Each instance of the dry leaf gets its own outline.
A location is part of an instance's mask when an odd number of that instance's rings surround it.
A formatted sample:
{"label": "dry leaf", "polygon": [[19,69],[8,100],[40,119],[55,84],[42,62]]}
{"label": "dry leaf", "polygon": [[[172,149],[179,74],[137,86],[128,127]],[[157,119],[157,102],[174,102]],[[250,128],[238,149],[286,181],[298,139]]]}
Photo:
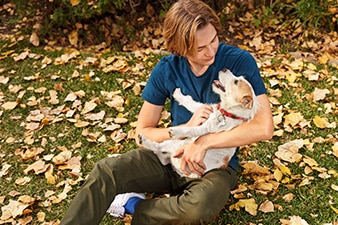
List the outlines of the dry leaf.
{"label": "dry leaf", "polygon": [[285,123],[286,124],[288,125],[289,124],[293,127],[299,123],[303,120],[303,115],[302,117],[301,113],[291,113],[285,116],[284,115]]}
{"label": "dry leaf", "polygon": [[8,175],[9,169],[11,166],[10,164],[5,164],[1,167],[3,168],[0,170],[0,178],[6,175],[7,173]]}
{"label": "dry leaf", "polygon": [[12,110],[19,104],[16,102],[8,102],[4,103],[1,107],[5,109],[6,110]]}
{"label": "dry leaf", "polygon": [[292,201],[294,197],[294,194],[293,193],[289,193],[283,196],[283,200],[288,203]]}
{"label": "dry leaf", "polygon": [[313,93],[313,100],[315,101],[319,101],[325,99],[326,95],[330,93],[331,92],[327,89],[321,89],[315,88],[315,89]]}
{"label": "dry leaf", "polygon": [[27,177],[23,177],[19,178],[15,180],[15,184],[23,186],[24,185],[28,184],[31,180],[31,178]]}
{"label": "dry leaf", "polygon": [[34,44],[33,45],[37,47],[38,45],[39,47],[39,38],[36,32],[32,32],[32,33],[30,37],[30,43]]}
{"label": "dry leaf", "polygon": [[75,30],[73,31],[68,35],[68,39],[71,45],[72,45],[76,46],[78,41],[78,32],[79,31]]}
{"label": "dry leaf", "polygon": [[265,213],[274,212],[274,206],[272,202],[267,200],[265,202],[261,204],[258,210],[263,212]]}
{"label": "dry leaf", "polygon": [[254,216],[258,215],[257,214],[257,210],[258,206],[254,199],[252,198],[250,199],[241,199],[236,203],[230,206],[230,210],[237,209],[235,210],[239,211],[241,207],[242,208],[244,207],[247,212]]}
{"label": "dry leaf", "polygon": [[301,160],[302,156],[299,152],[298,154],[299,147],[300,148],[304,146],[304,140],[300,139],[296,140],[294,140],[279,146],[278,145],[278,150],[275,154],[277,157],[285,161],[290,162],[298,162]]}
{"label": "dry leaf", "polygon": [[338,159],[338,142],[334,142],[336,143],[332,146],[333,155],[337,157]]}
{"label": "dry leaf", "polygon": [[23,214],[24,210],[30,205],[17,201],[13,201],[15,200],[10,199],[8,205],[3,206],[1,207],[2,213],[1,220],[6,220],[10,218],[15,218],[18,216],[24,215]]}
{"label": "dry leaf", "polygon": [[91,102],[86,102],[84,108],[81,113],[83,115],[95,109],[97,105],[95,102],[89,101]]}
{"label": "dry leaf", "polygon": [[305,220],[298,216],[292,216],[291,215],[290,220],[280,219],[281,225],[309,225]]}
{"label": "dry leaf", "polygon": [[72,6],[76,6],[79,5],[80,1],[81,0],[70,0],[70,2]]}
{"label": "dry leaf", "polygon": [[325,128],[329,128],[330,126],[330,124],[327,118],[323,118],[321,117],[316,115],[313,120],[314,123],[316,127],[323,129]]}
{"label": "dry leaf", "polygon": [[30,165],[24,170],[24,174],[28,174],[30,171],[34,171],[36,175],[37,174],[43,173],[48,169],[48,165],[44,164],[46,163],[40,159],[40,160],[37,161]]}

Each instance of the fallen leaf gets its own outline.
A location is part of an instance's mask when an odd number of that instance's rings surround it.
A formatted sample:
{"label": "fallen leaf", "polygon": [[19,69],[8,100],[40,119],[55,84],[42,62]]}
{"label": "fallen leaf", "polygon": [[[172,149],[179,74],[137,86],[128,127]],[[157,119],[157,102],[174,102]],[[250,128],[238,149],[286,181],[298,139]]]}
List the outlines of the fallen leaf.
{"label": "fallen leaf", "polygon": [[252,198],[249,199],[241,199],[236,203],[230,206],[230,210],[237,209],[235,210],[239,211],[241,207],[242,208],[244,207],[247,212],[254,216],[258,215],[257,214],[257,210],[258,206],[254,199]]}
{"label": "fallen leaf", "polygon": [[38,45],[39,47],[39,38],[36,32],[32,32],[32,33],[30,37],[30,43],[34,44],[33,45],[37,47]]}
{"label": "fallen leaf", "polygon": [[280,219],[280,221],[282,224],[283,225],[309,225],[305,220],[298,216],[292,216],[291,215],[290,220]]}
{"label": "fallen leaf", "polygon": [[314,123],[316,127],[323,129],[325,128],[329,128],[330,126],[330,124],[327,118],[323,118],[321,117],[316,115],[313,120]]}
{"label": "fallen leaf", "polygon": [[95,109],[97,105],[95,102],[89,101],[91,102],[86,102],[84,108],[81,113],[83,115]]}
{"label": "fallen leaf", "polygon": [[313,93],[313,100],[315,101],[319,101],[325,99],[326,95],[330,93],[331,92],[327,89],[321,89],[315,88],[315,89]]}
{"label": "fallen leaf", "polygon": [[4,103],[1,107],[5,109],[6,110],[12,110],[19,104],[16,102],[8,102]]}
{"label": "fallen leaf", "polygon": [[272,202],[268,200],[267,200],[263,203],[262,203],[258,209],[258,210],[263,212],[265,213],[274,212],[274,206]]}
{"label": "fallen leaf", "polygon": [[302,117],[301,113],[291,113],[289,114],[284,116],[285,122],[286,125],[290,124],[293,127],[299,123],[303,120],[303,115]]}
{"label": "fallen leaf", "polygon": [[68,36],[69,43],[72,45],[76,46],[78,41],[78,32],[77,30],[73,30]]}
{"label": "fallen leaf", "polygon": [[24,210],[30,205],[17,201],[10,199],[8,205],[3,206],[1,207],[2,213],[1,220],[6,220],[10,218],[15,218],[18,216],[24,215],[23,214]]}
{"label": "fallen leaf", "polygon": [[289,193],[283,196],[283,200],[288,203],[292,201],[294,197],[294,194],[293,193]]}
{"label": "fallen leaf", "polygon": [[300,139],[299,139],[288,142],[282,145],[278,146],[278,151],[276,152],[275,153],[276,156],[281,159],[288,162],[298,162],[301,160],[302,156],[298,151],[304,144],[304,140]]}
{"label": "fallen leaf", "polygon": [[80,1],[81,0],[70,0],[70,2],[72,6],[76,6],[79,5]]}

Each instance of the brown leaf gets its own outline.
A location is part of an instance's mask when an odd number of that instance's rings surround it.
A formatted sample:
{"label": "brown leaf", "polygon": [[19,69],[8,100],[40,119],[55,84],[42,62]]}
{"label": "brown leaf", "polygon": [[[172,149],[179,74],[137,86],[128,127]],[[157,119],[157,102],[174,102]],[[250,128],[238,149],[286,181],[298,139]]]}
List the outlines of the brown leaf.
{"label": "brown leaf", "polygon": [[91,101],[90,102],[86,102],[84,107],[81,113],[83,115],[89,112],[94,110],[96,108],[97,104],[95,102]]}
{"label": "brown leaf", "polygon": [[15,218],[18,216],[24,215],[23,214],[24,210],[30,205],[17,201],[10,199],[8,205],[1,207],[2,213],[1,220],[6,220],[10,218]]}
{"label": "brown leaf", "polygon": [[315,89],[313,93],[313,100],[315,101],[319,101],[325,99],[326,95],[330,93],[331,92],[327,89],[321,89],[315,88]]}
{"label": "brown leaf", "polygon": [[335,142],[333,146],[332,147],[333,155],[338,158],[338,142]]}
{"label": "brown leaf", "polygon": [[261,204],[258,210],[263,212],[265,213],[274,212],[274,206],[272,202],[267,200],[265,202]]}
{"label": "brown leaf", "polygon": [[288,203],[292,201],[294,197],[294,194],[290,193],[287,194],[283,196],[283,200]]}
{"label": "brown leaf", "polygon": [[12,110],[19,104],[16,102],[7,102],[2,105],[0,106],[6,110]]}
{"label": "brown leaf", "polygon": [[291,215],[290,220],[282,219],[280,219],[281,225],[309,225],[305,220],[298,216],[292,216]]}
{"label": "brown leaf", "polygon": [[281,159],[288,162],[298,162],[301,160],[302,156],[302,155],[298,153],[299,148],[303,147],[304,143],[304,140],[300,139],[296,140],[294,140],[279,146],[278,147],[278,151],[276,152],[275,153],[276,156]]}
{"label": "brown leaf", "polygon": [[33,45],[37,47],[38,45],[39,47],[39,38],[36,32],[32,32],[32,33],[30,37],[30,43],[34,44]]}
{"label": "brown leaf", "polygon": [[43,173],[48,169],[48,165],[44,164],[46,163],[40,159],[40,160],[37,161],[30,165],[24,170],[24,174],[28,174],[30,171],[34,171],[36,175],[37,174]]}

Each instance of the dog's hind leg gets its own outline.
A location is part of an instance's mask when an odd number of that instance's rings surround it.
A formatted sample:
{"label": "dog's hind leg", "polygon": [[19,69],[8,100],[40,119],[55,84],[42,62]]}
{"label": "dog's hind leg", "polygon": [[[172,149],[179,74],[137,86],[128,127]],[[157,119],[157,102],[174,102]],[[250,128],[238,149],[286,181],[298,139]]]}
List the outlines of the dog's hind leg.
{"label": "dog's hind leg", "polygon": [[163,141],[162,143],[154,142],[146,138],[144,135],[140,134],[139,137],[139,143],[145,148],[151,150],[156,154],[163,165],[166,165],[171,162],[170,161],[171,153],[166,151],[162,150],[163,146]]}

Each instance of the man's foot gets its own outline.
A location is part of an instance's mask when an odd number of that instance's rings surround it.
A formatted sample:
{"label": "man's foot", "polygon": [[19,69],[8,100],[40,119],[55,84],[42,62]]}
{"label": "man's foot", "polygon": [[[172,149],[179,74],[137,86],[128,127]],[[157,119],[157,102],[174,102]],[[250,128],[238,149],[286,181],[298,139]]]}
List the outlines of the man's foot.
{"label": "man's foot", "polygon": [[137,193],[131,192],[132,193],[128,193],[120,194],[116,195],[113,201],[107,210],[108,211],[106,212],[115,217],[118,217],[123,218],[125,213],[132,214],[133,214],[136,206],[141,200],[145,199],[145,195],[141,193]]}

